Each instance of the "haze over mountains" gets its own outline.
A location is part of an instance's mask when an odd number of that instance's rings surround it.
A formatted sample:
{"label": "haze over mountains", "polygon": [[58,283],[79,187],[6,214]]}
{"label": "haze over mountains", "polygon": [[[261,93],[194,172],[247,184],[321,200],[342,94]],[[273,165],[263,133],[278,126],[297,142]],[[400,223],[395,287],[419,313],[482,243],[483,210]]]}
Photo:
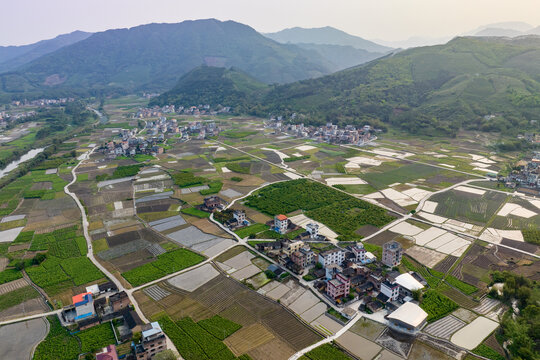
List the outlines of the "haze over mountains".
{"label": "haze over mountains", "polygon": [[[517,124],[526,128],[528,121],[537,119],[540,108],[540,38],[528,37],[511,40],[502,38],[457,38],[444,45],[391,51],[387,48],[329,27],[313,29],[291,29],[264,36],[248,26],[231,21],[209,19],[170,24],[152,24],[91,34],[76,33],[24,47],[11,49],[11,56],[4,51],[3,63],[23,62],[38,53],[49,52],[0,75],[0,95],[9,98],[55,95],[105,95],[145,91],[165,92],[156,101],[187,105],[193,103],[218,103],[244,111],[266,116],[270,112],[297,112],[307,115],[312,121],[369,122],[383,121],[412,131],[452,135],[462,126],[484,129],[504,129]],[[494,114],[497,118],[486,122],[483,117]],[[285,43],[274,41],[266,36],[272,36]],[[68,45],[58,45],[60,38]],[[476,31],[487,31],[489,25]]]}
{"label": "haze over mountains", "polygon": [[360,66],[323,77],[280,86],[272,90],[262,102],[272,111],[295,111],[309,114],[322,122],[331,119],[345,123],[381,120],[395,125],[411,132],[430,134],[454,134],[460,128],[503,131],[514,126],[522,129],[527,128],[531,120],[540,120],[540,37],[531,36],[513,39],[501,38],[459,37],[444,45],[410,49]]}
{"label": "haze over mountains", "polygon": [[150,24],[127,29],[110,30],[94,34],[86,39],[62,48],[18,68],[16,72],[2,75],[2,90],[6,92],[28,91],[50,87],[64,88],[83,87],[90,89],[122,88],[132,90],[142,89],[164,89],[172,87],[179,77],[201,64],[231,67],[235,66],[266,83],[282,83],[320,76],[334,71],[331,64],[315,52],[303,50],[297,46],[278,43],[263,36],[250,27],[233,21],[222,22],[214,19],[168,24]]}
{"label": "haze over mountains", "polygon": [[309,29],[297,27],[282,30],[278,32],[263,34],[266,36],[281,43],[290,43],[297,44],[302,43],[309,44],[313,44],[350,46],[354,48],[364,50],[369,52],[384,53],[394,50],[390,47],[386,47],[360,37],[351,35],[335,28],[327,26],[327,27]]}
{"label": "haze over mountains", "polygon": [[71,33],[60,35],[52,39],[44,40],[32,44],[19,46],[8,46],[0,47],[0,73],[13,70],[42,56],[55,51],[61,48],[75,43],[85,39],[92,35],[91,33],[80,31],[75,31]]}
{"label": "haze over mountains", "polygon": [[512,37],[528,35],[540,35],[540,26],[534,27],[532,25],[522,22],[500,22],[502,23],[497,23],[485,25],[473,30],[466,33],[463,35],[480,36],[487,36],[508,37]]}

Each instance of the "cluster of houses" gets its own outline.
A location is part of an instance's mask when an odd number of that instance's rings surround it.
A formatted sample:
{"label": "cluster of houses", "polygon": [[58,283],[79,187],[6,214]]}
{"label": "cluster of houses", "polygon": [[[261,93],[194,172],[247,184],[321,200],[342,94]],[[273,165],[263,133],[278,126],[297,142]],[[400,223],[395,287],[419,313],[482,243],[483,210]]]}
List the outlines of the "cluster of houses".
{"label": "cluster of houses", "polygon": [[4,111],[0,111],[0,127],[6,128],[5,127],[7,126],[9,122],[36,115],[36,111],[28,111],[12,113]]}
{"label": "cluster of houses", "polygon": [[128,139],[119,141],[109,141],[101,146],[98,151],[104,153],[108,158],[113,159],[119,156],[134,156],[138,154],[146,154],[155,156],[155,155],[164,153],[164,148],[158,145],[164,141],[157,139],[148,139],[133,137]]}
{"label": "cluster of houses", "polygon": [[143,119],[147,118],[160,117],[166,114],[190,115],[194,116],[207,115],[216,115],[220,113],[229,113],[232,109],[229,107],[224,107],[220,105],[213,107],[208,104],[200,105],[196,106],[182,107],[184,106],[166,105],[161,107],[157,106],[150,108],[139,108],[137,112],[134,115],[135,118]]}
{"label": "cluster of houses", "polygon": [[163,138],[168,134],[178,135],[186,140],[190,137],[195,137],[199,139],[204,139],[210,136],[215,136],[219,135],[220,129],[213,120],[199,121],[190,122],[183,126],[179,126],[176,119],[167,119],[166,117],[160,116],[156,121],[146,121],[146,134],[153,137],[157,136]]}
{"label": "cluster of houses", "polygon": [[282,133],[294,136],[300,138],[311,139],[320,142],[324,142],[336,144],[345,144],[362,145],[367,143],[376,139],[376,134],[382,130],[375,129],[368,125],[361,127],[356,127],[352,125],[348,125],[343,128],[340,128],[332,123],[328,123],[324,126],[317,127],[313,126],[306,126],[303,124],[292,124],[284,122],[280,117],[276,118],[272,118],[264,125],[268,128],[274,129],[276,134]]}
{"label": "cluster of houses", "polygon": [[185,141],[193,137],[200,139],[204,139],[210,136],[218,136],[220,129],[214,121],[192,122],[184,126],[179,126],[176,119],[168,119],[161,116],[158,120],[146,122],[146,134],[142,135],[135,129],[125,129],[115,130],[121,140],[115,141],[111,141],[101,146],[100,151],[109,157],[114,159],[118,156],[133,156],[139,154],[146,154],[153,155],[162,154],[164,151],[163,143],[172,136],[176,137],[180,141]]}
{"label": "cluster of houses", "polygon": [[521,191],[527,192],[527,190],[532,191],[532,195],[537,195],[540,190],[540,151],[533,152],[531,157],[519,161],[516,165],[516,169],[512,173],[505,177],[500,177],[498,180],[504,182],[506,187],[515,188],[519,187]]}
{"label": "cluster of houses", "polygon": [[72,98],[65,98],[49,99],[45,99],[41,98],[43,99],[31,100],[26,100],[26,99],[21,101],[19,100],[13,101],[12,100],[11,105],[16,107],[25,106],[38,106],[40,107],[52,105],[56,105],[65,104],[69,102],[72,102],[76,99]]}
{"label": "cluster of houses", "polygon": [[[297,238],[292,240],[284,239],[256,244],[256,248],[260,251],[275,259],[281,266],[297,274],[302,275],[307,273],[311,277],[303,279],[315,279],[314,287],[331,301],[338,306],[343,306],[354,300],[361,300],[360,310],[367,312],[376,312],[384,308],[394,313],[406,303],[414,302],[415,292],[423,289],[427,284],[426,280],[420,275],[414,272],[402,273],[393,269],[400,265],[404,250],[398,242],[391,241],[383,245],[381,261],[378,261],[375,255],[365,249],[361,242],[343,248],[337,247],[317,253],[312,250],[309,244]],[[401,330],[405,332],[416,332],[424,323],[425,317],[421,316],[424,312],[415,305],[415,312],[422,320],[417,324]],[[394,325],[399,328],[403,324],[396,320]],[[275,227],[276,232],[280,226],[285,227],[282,223]],[[411,305],[406,306],[412,309]]]}
{"label": "cluster of houses", "polygon": [[[60,320],[64,326],[75,327],[79,330],[84,330],[103,323],[115,320],[116,325],[112,327],[117,341],[121,343],[132,339],[134,332],[142,332],[141,340],[139,344],[132,343],[132,351],[125,359],[149,360],[157,353],[167,349],[165,336],[158,323],[144,324],[132,307],[126,291],[119,291],[114,283],[108,282],[103,284],[88,286],[85,292],[72,296],[72,305],[64,307],[60,315]],[[119,358],[114,344],[111,344],[96,354],[96,359],[111,360]]]}

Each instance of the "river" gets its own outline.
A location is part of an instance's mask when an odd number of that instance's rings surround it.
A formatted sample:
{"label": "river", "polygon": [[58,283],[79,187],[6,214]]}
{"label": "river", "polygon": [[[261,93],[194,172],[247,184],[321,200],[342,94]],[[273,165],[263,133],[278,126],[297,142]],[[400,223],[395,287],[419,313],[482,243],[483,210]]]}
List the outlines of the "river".
{"label": "river", "polygon": [[4,177],[5,176],[10,172],[16,169],[19,165],[20,164],[31,159],[32,159],[44,150],[46,148],[36,148],[38,149],[33,149],[29,151],[18,159],[8,164],[4,169],[0,170],[0,178]]}

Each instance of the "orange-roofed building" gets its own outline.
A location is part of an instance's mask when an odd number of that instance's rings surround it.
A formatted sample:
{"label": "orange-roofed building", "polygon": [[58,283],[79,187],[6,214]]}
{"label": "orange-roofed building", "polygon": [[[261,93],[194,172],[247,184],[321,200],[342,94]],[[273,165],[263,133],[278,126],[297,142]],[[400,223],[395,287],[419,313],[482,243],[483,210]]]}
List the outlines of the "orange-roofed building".
{"label": "orange-roofed building", "polygon": [[274,221],[274,230],[279,233],[284,235],[287,231],[289,223],[288,217],[282,214],[280,214],[275,216]]}
{"label": "orange-roofed building", "polygon": [[76,310],[76,314],[75,321],[78,321],[92,317],[95,315],[94,303],[92,294],[91,292],[87,292],[76,295],[72,297],[73,304]]}

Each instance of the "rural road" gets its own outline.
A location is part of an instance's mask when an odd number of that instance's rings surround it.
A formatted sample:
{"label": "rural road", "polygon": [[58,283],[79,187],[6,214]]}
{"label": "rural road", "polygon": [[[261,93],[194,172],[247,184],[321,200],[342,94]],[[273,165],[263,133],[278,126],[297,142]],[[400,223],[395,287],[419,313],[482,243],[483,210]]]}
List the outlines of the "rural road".
{"label": "rural road", "polygon": [[64,187],[64,192],[74,199],[81,213],[84,237],[85,237],[87,244],[87,256],[91,262],[107,276],[117,287],[119,291],[126,291],[139,317],[145,322],[149,322],[144,315],[131,292],[127,292],[125,288],[119,280],[100,263],[95,257],[93,252],[92,241],[88,230],[89,224],[84,207],[76,194],[70,191],[69,187],[76,182],[77,178],[76,171],[85,160],[88,160],[97,147],[95,147],[79,157],[79,162],[71,171],[73,178],[71,182]]}

